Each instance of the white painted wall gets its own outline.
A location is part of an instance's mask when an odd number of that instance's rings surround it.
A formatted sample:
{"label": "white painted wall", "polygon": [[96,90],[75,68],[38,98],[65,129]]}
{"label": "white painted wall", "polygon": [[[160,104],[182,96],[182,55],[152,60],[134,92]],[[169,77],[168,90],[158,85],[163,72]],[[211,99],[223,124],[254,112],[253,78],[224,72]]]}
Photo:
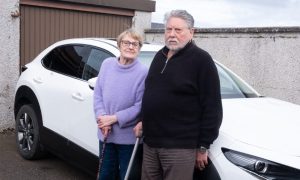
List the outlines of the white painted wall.
{"label": "white painted wall", "polygon": [[[219,61],[231,69],[245,80],[257,90],[260,94],[288,101],[293,103],[300,104],[300,27],[294,28],[253,28],[249,30],[245,29],[206,29],[194,34],[194,39],[197,45],[210,53],[214,59]],[[155,31],[146,31],[146,40],[149,42],[164,43],[163,31]]]}
{"label": "white painted wall", "polygon": [[17,16],[19,9],[19,4],[18,0],[1,0],[0,7],[0,39],[1,43],[0,50],[0,131],[4,129],[10,128],[14,127],[13,114],[13,109],[14,93],[15,87],[19,74],[19,53],[20,31],[20,21],[19,17],[12,17],[11,14],[13,11]]}

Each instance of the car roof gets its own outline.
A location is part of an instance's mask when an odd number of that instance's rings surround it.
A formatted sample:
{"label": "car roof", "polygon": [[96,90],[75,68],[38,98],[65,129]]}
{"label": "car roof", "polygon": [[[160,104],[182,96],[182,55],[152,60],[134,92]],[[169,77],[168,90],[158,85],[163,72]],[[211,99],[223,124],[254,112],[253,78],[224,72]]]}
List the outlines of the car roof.
{"label": "car roof", "polygon": [[[116,48],[118,48],[116,39],[110,38],[104,38],[91,37],[87,38],[75,38],[62,40],[56,43],[62,44],[73,43],[82,43],[89,44],[89,42],[93,42],[92,41],[105,43],[112,46]],[[164,46],[160,44],[156,44],[144,42],[142,47],[141,51],[157,51],[161,49]]]}
{"label": "car roof", "polygon": [[[141,50],[144,51],[157,51],[159,50],[164,46],[160,44],[155,44],[151,43],[151,44],[147,42],[144,42]],[[84,39],[88,39],[96,41],[104,42],[106,43],[114,46],[117,47],[117,43],[116,39],[110,38],[86,38]]]}

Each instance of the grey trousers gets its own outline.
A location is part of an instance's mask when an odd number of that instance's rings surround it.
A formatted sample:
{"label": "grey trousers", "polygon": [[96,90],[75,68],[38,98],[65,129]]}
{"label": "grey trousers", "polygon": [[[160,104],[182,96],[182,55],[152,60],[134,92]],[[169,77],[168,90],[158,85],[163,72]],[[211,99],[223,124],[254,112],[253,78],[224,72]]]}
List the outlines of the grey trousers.
{"label": "grey trousers", "polygon": [[142,180],[193,180],[193,174],[195,166],[196,154],[196,149],[176,149],[156,148],[152,148],[148,146],[148,145],[144,143],[143,150],[143,155],[142,176]]}

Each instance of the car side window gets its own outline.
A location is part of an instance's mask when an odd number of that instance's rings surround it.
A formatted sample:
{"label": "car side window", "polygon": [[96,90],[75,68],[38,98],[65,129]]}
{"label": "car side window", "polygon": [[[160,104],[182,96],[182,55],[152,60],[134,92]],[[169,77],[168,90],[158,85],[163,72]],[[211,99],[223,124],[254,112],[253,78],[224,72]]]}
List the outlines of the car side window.
{"label": "car side window", "polygon": [[43,64],[47,69],[52,70],[56,72],[71,76],[78,78],[81,78],[83,69],[84,66],[83,61],[85,54],[83,45],[67,45],[63,46],[57,47],[50,52],[45,56],[43,60]]}
{"label": "car side window", "polygon": [[89,55],[87,59],[83,70],[82,77],[83,80],[88,80],[94,77],[98,76],[99,71],[102,63],[106,58],[114,56],[114,55],[103,49],[93,48],[92,47]]}
{"label": "car side window", "polygon": [[232,78],[219,66],[217,66],[219,77],[220,81],[221,93],[222,98],[245,98],[245,97],[242,92],[239,88],[238,86]]}

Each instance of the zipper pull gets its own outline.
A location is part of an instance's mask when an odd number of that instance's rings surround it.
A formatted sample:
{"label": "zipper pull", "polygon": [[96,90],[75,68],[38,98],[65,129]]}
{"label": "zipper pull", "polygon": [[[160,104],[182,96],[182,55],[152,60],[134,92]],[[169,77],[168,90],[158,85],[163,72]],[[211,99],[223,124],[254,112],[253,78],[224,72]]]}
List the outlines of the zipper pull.
{"label": "zipper pull", "polygon": [[168,60],[167,58],[164,66],[161,72],[162,75],[167,65],[168,61]]}

